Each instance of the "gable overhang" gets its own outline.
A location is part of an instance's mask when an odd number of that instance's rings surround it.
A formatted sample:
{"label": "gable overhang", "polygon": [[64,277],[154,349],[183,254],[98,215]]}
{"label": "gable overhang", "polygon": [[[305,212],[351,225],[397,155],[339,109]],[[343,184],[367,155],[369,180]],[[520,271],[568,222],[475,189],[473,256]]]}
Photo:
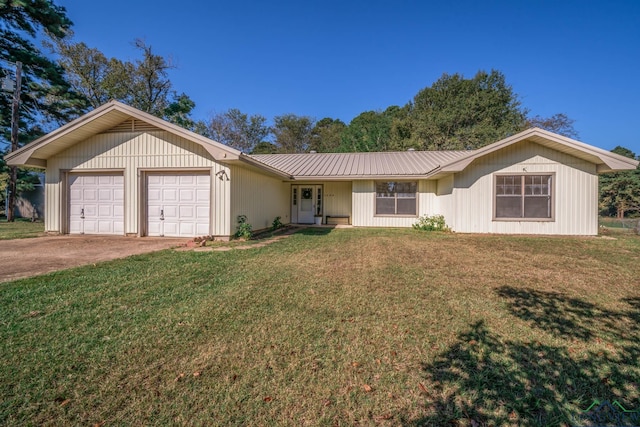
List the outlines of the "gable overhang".
{"label": "gable overhang", "polygon": [[225,162],[239,159],[241,152],[225,145],[214,141],[120,102],[116,101],[111,101],[103,105],[19,149],[8,154],[5,158],[9,165],[45,168],[47,159],[62,151],[95,135],[106,131],[118,125],[128,119],[136,119],[147,123],[157,128],[171,133],[200,145],[212,156],[214,160]]}
{"label": "gable overhang", "polygon": [[638,166],[638,161],[560,135],[538,128],[532,128],[476,150],[471,151],[468,155],[437,168],[430,174],[434,179],[438,175],[443,176],[448,173],[454,173],[462,171],[477,159],[515,144],[525,141],[529,141],[595,164],[597,173],[602,173],[626,170],[635,170]]}

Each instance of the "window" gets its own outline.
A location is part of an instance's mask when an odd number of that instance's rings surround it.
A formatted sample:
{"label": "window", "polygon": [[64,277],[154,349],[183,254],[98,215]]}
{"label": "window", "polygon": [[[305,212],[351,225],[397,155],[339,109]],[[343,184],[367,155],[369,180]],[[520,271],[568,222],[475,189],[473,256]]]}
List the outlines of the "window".
{"label": "window", "polygon": [[416,199],[417,186],[417,182],[376,182],[376,215],[395,215],[416,216],[417,212],[417,197]]}
{"label": "window", "polygon": [[495,175],[495,219],[552,219],[552,175]]}

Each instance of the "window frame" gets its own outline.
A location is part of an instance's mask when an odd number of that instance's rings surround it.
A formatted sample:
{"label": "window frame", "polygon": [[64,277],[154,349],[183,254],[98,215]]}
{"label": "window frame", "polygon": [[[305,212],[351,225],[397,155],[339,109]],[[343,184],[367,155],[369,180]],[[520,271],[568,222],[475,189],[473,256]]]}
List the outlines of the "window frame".
{"label": "window frame", "polygon": [[[503,173],[497,173],[493,175],[492,199],[493,207],[493,221],[516,222],[555,222],[556,176],[556,172],[505,172]],[[497,201],[498,197],[497,190],[497,183],[498,177],[503,177],[505,176],[513,176],[520,177],[522,189],[520,196],[523,216],[524,214],[524,202],[526,194],[524,194],[525,176],[543,176],[550,177],[551,182],[549,186],[550,208],[550,216],[545,218],[527,217],[497,217]]]}
{"label": "window frame", "polygon": [[[382,217],[405,218],[417,218],[419,210],[419,180],[390,180],[384,181],[380,180],[376,180],[374,183],[374,199],[373,201],[374,217]],[[377,211],[378,196],[377,185],[384,183],[392,183],[396,184],[401,183],[415,183],[415,214],[400,214],[396,213],[391,214],[378,214]],[[395,212],[397,212],[398,208],[398,201],[397,192],[394,191],[395,208]],[[412,198],[400,198],[406,200]]]}

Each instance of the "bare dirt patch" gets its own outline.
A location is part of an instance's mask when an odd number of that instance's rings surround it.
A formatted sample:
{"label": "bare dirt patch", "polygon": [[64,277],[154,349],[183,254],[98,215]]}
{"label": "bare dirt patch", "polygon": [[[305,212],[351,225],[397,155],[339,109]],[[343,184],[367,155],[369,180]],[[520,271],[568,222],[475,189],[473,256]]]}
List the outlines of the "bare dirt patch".
{"label": "bare dirt patch", "polygon": [[50,236],[26,239],[6,240],[0,242],[0,282],[8,281],[93,263],[176,247],[185,243],[187,239],[169,238],[156,238],[146,237],[142,238],[118,236],[90,236],[86,235],[70,236]]}

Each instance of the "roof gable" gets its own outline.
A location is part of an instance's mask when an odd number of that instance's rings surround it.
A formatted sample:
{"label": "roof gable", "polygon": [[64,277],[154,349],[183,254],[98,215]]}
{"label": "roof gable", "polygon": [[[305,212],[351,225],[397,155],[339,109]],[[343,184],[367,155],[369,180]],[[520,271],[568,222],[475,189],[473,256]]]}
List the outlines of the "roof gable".
{"label": "roof gable", "polygon": [[433,173],[459,172],[463,170],[474,160],[494,152],[523,141],[530,141],[590,162],[595,164],[599,173],[633,169],[637,168],[639,162],[635,160],[563,136],[538,128],[531,128],[517,134],[470,152],[465,156],[443,165]]}
{"label": "roof gable", "polygon": [[241,152],[223,144],[214,141],[149,114],[126,105],[117,101],[111,101],[98,108],[7,155],[5,160],[12,165],[22,165],[38,167],[46,167],[46,159],[94,135],[105,132],[122,131],[141,131],[160,130],[169,132],[201,145],[216,160],[236,160],[240,158]]}

